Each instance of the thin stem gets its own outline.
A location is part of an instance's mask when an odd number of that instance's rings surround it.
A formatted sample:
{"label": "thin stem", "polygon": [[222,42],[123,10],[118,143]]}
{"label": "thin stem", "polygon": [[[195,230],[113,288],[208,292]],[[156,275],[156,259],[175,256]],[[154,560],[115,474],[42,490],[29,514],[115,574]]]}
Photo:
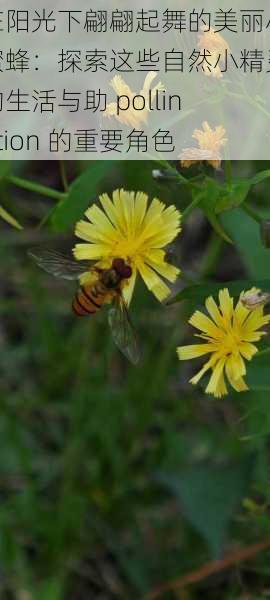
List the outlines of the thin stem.
{"label": "thin stem", "polygon": [[205,564],[200,568],[190,572],[176,579],[163,583],[145,596],[144,600],[155,600],[162,597],[169,592],[174,592],[176,593],[190,585],[203,581],[213,574],[219,573],[251,559],[263,551],[269,550],[270,546],[270,539],[268,538],[262,541],[235,551],[221,559],[210,562]]}
{"label": "thin stem", "polygon": [[213,232],[212,236],[209,242],[208,249],[207,247],[206,255],[203,259],[200,269],[200,275],[202,279],[206,279],[208,277],[212,275],[215,268],[219,259],[224,243],[223,239],[214,232]]}
{"label": "thin stem", "polygon": [[226,181],[229,186],[231,186],[233,178],[232,175],[232,164],[230,160],[225,160],[225,171]]}
{"label": "thin stem", "polygon": [[187,219],[193,211],[199,204],[201,200],[202,199],[200,193],[187,207],[183,212],[182,215],[182,223],[187,220]]}
{"label": "thin stem", "polygon": [[254,220],[259,224],[261,225],[262,221],[263,223],[263,218],[248,204],[245,202],[244,201],[241,205],[242,210],[247,214]]}
{"label": "thin stem", "polygon": [[69,191],[69,187],[66,170],[66,164],[64,160],[59,160],[60,172],[62,182],[65,193]]}
{"label": "thin stem", "polygon": [[24,179],[16,176],[9,176],[4,179],[8,182],[16,186],[27,190],[56,200],[60,200],[64,199],[67,195],[66,193],[60,192],[52,188],[30,181]]}

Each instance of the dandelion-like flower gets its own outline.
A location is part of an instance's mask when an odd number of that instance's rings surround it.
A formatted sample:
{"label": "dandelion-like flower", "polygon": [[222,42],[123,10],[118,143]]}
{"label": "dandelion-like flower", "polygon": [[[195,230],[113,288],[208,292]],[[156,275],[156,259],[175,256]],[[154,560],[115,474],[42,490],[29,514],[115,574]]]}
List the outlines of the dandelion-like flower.
{"label": "dandelion-like flower", "polygon": [[202,124],[202,129],[195,129],[192,136],[198,142],[199,148],[187,148],[183,150],[180,156],[181,166],[185,168],[189,167],[196,163],[205,161],[209,163],[212,167],[216,169],[220,168],[221,162],[221,158],[220,149],[226,144],[227,140],[224,136],[226,135],[226,131],[223,126],[219,125],[212,129],[206,120]]}
{"label": "dandelion-like flower", "polygon": [[114,76],[110,83],[111,86],[118,96],[126,95],[130,101],[130,106],[126,111],[121,111],[117,115],[117,104],[113,102],[109,104],[104,112],[104,116],[110,117],[114,117],[120,122],[136,129],[139,126],[146,123],[150,109],[150,100],[149,96],[151,90],[151,97],[154,102],[156,95],[159,91],[164,91],[165,89],[162,83],[160,81],[155,87],[151,88],[153,81],[157,76],[156,72],[151,71],[146,76],[143,87],[139,94],[145,98],[145,108],[139,111],[134,109],[132,105],[132,100],[136,95],[124,81],[121,76],[118,75]]}
{"label": "dandelion-like flower", "polygon": [[[94,204],[89,207],[85,214],[88,220],[82,220],[77,223],[74,234],[85,242],[76,244],[73,251],[76,259],[96,261],[97,266],[104,268],[110,268],[114,258],[122,258],[132,267],[132,277],[124,282],[123,293],[128,304],[131,299],[137,275],[139,273],[150,291],[161,301],[169,295],[170,289],[164,280],[174,282],[180,272],[178,268],[166,261],[165,247],[172,242],[180,231],[181,213],[172,205],[167,207],[159,199],[155,198],[149,203],[148,196],[142,192],[127,191],[122,189],[113,191],[112,199],[106,194],[102,194],[99,198],[101,207]],[[82,277],[85,284],[90,276],[86,273]]]}
{"label": "dandelion-like flower", "polygon": [[223,75],[220,68],[220,65],[223,65],[225,57],[225,53],[229,51],[229,47],[227,43],[223,37],[217,32],[214,29],[210,28],[209,32],[205,32],[199,36],[198,44],[198,48],[202,51],[207,50],[210,52],[211,58],[213,63],[210,70],[206,69],[204,71],[204,75],[220,79]]}
{"label": "dandelion-like flower", "polygon": [[212,394],[216,397],[222,397],[228,393],[225,377],[236,392],[246,391],[248,388],[244,380],[246,373],[245,360],[250,361],[258,350],[254,343],[260,341],[265,332],[260,329],[270,322],[270,315],[264,315],[263,305],[251,311],[243,305],[241,299],[245,295],[242,293],[235,307],[232,299],[227,288],[219,291],[219,307],[212,297],[207,297],[205,304],[209,316],[200,311],[196,311],[188,322],[202,333],[194,334],[205,341],[203,343],[176,348],[180,360],[188,360],[209,354],[210,358],[203,367],[189,382],[196,385],[208,370],[212,371],[209,382],[206,388],[206,393]]}

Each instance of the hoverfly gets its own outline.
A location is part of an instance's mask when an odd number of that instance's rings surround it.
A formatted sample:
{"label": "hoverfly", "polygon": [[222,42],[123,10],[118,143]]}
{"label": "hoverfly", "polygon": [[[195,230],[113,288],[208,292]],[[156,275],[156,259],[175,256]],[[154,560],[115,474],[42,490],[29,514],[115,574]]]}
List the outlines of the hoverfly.
{"label": "hoverfly", "polygon": [[270,293],[264,292],[261,290],[255,289],[244,294],[241,299],[242,304],[248,309],[251,310],[256,310],[258,307],[263,306],[269,303],[270,301]]}
{"label": "hoverfly", "polygon": [[112,300],[114,306],[109,310],[108,319],[114,342],[121,351],[133,364],[137,364],[139,360],[139,352],[136,334],[131,323],[127,306],[122,293],[122,282],[129,279],[132,275],[132,269],[124,259],[120,258],[114,258],[110,268],[103,269],[96,266],[90,261],[78,261],[73,258],[71,254],[51,249],[37,248],[29,250],[29,255],[34,259],[38,266],[47,272],[59,278],[70,280],[74,280],[79,279],[82,274],[89,273],[95,275],[94,280],[95,282],[91,284],[80,285],[73,300],[72,305],[73,312],[78,316],[87,316],[96,314],[108,300]]}

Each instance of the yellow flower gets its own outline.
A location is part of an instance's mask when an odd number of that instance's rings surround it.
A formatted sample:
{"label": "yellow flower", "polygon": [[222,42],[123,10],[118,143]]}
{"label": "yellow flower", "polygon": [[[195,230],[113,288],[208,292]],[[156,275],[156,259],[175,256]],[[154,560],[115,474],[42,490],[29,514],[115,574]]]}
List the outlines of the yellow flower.
{"label": "yellow flower", "polygon": [[226,135],[226,131],[222,125],[218,126],[213,129],[209,126],[208,122],[204,121],[202,125],[202,130],[195,129],[192,137],[198,142],[199,148],[187,148],[182,151],[180,158],[182,167],[188,167],[194,164],[194,163],[206,161],[217,170],[221,166],[221,160],[220,149],[226,144],[227,140],[224,136]]}
{"label": "yellow flower", "polygon": [[136,95],[124,81],[121,76],[115,76],[110,83],[111,86],[118,96],[126,95],[130,100],[130,107],[126,110],[121,110],[117,115],[117,103],[115,102],[109,104],[104,112],[104,116],[110,117],[114,117],[120,122],[136,129],[138,127],[142,124],[146,123],[148,117],[150,102],[150,91],[152,100],[154,102],[157,92],[166,90],[160,81],[153,89],[151,85],[158,73],[151,71],[146,76],[143,87],[139,94],[145,98],[145,108],[139,111],[134,109],[132,105],[132,100]]}
{"label": "yellow flower", "polygon": [[176,348],[180,360],[187,360],[209,354],[210,358],[203,367],[190,381],[194,385],[198,383],[203,375],[211,368],[212,373],[206,389],[206,393],[212,394],[216,397],[220,397],[228,393],[225,377],[236,392],[246,391],[248,388],[244,380],[246,373],[245,359],[250,361],[258,350],[254,343],[260,341],[265,332],[260,329],[270,322],[270,315],[263,315],[263,305],[253,310],[248,310],[240,300],[244,297],[242,293],[235,307],[232,299],[227,288],[219,291],[219,307],[212,297],[207,297],[205,304],[209,316],[199,311],[195,312],[189,321],[196,329],[203,332],[195,336],[203,339],[204,343]]}
{"label": "yellow flower", "polygon": [[[88,221],[81,220],[76,224],[75,235],[87,242],[76,244],[73,251],[76,259],[96,261],[99,266],[106,268],[110,267],[114,258],[122,258],[132,267],[132,277],[125,281],[123,292],[128,304],[131,299],[137,274],[139,273],[150,291],[161,301],[169,295],[170,290],[163,279],[174,282],[180,272],[179,269],[167,262],[164,248],[171,243],[180,231],[181,213],[172,205],[167,207],[159,200],[154,198],[149,205],[147,195],[142,192],[127,191],[123,189],[113,191],[112,199],[106,194],[102,194],[99,198],[102,208],[94,204],[89,207],[85,214]],[[84,284],[87,276],[83,275]]]}
{"label": "yellow flower", "polygon": [[223,65],[226,51],[229,52],[229,47],[227,43],[223,37],[217,32],[216,33],[214,29],[210,28],[209,32],[205,32],[199,36],[198,47],[201,51],[208,50],[211,55],[209,58],[212,66],[210,71],[206,68],[203,73],[207,76],[211,76],[215,78],[222,78],[223,76],[220,68],[220,64]]}

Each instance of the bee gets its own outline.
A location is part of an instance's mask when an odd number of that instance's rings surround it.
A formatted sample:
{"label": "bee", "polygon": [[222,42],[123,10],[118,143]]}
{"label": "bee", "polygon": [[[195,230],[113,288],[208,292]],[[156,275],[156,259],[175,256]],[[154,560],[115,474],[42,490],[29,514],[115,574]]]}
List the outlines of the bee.
{"label": "bee", "polygon": [[250,310],[256,310],[258,307],[263,306],[269,303],[270,301],[270,293],[264,292],[263,291],[258,289],[254,289],[247,293],[242,296],[241,301],[242,303],[245,307],[246,308]]}
{"label": "bee", "polygon": [[113,258],[110,268],[101,268],[88,261],[76,261],[71,254],[51,249],[35,248],[28,252],[39,267],[56,277],[69,280],[78,280],[83,273],[92,273],[94,282],[79,286],[72,303],[72,308],[75,315],[81,317],[96,314],[108,301],[114,304],[107,315],[114,342],[120,350],[133,364],[137,364],[140,358],[136,334],[132,325],[128,309],[122,291],[122,284],[132,276],[132,268],[123,258]]}

